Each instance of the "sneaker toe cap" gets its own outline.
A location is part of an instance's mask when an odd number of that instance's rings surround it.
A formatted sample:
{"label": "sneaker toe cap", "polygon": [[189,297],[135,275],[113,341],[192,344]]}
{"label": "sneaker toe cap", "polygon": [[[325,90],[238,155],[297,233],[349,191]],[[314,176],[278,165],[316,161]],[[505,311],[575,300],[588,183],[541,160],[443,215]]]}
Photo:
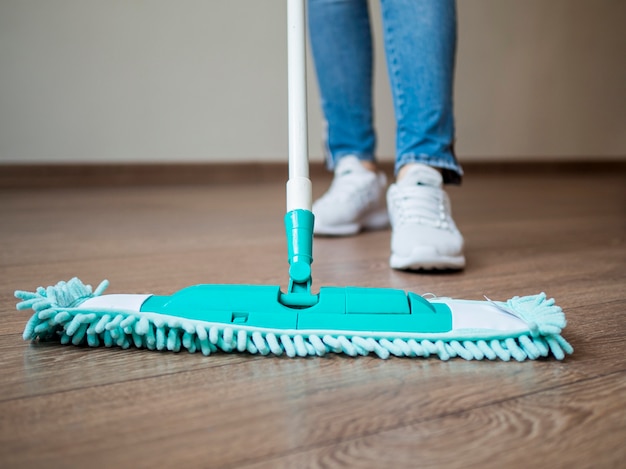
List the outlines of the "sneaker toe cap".
{"label": "sneaker toe cap", "polygon": [[464,247],[464,241],[462,235],[457,231],[451,231],[421,226],[417,229],[407,229],[393,230],[392,236],[391,249],[393,253],[406,256],[422,254],[425,256],[455,256],[462,255]]}

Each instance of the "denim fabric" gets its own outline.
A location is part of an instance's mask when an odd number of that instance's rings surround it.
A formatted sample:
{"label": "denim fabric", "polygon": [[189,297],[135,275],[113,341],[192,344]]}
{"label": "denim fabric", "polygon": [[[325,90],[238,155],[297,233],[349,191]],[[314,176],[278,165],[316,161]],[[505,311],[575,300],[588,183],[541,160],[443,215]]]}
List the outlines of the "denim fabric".
{"label": "denim fabric", "polygon": [[[396,139],[396,172],[406,163],[417,162],[443,169],[444,182],[459,182],[462,172],[454,154],[453,84],[456,46],[456,5],[454,0],[380,0],[388,74],[392,91],[397,128]],[[372,38],[367,0],[308,0],[309,34],[326,123],[327,165],[332,170],[337,160],[346,155],[354,155],[363,160],[375,160],[376,136],[373,126],[372,80],[373,76]]]}

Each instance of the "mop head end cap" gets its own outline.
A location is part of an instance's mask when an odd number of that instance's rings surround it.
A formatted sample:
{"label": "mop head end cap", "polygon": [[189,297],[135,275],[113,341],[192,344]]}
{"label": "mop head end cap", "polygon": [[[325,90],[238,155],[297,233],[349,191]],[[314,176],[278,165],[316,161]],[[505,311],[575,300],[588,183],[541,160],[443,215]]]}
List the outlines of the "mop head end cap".
{"label": "mop head end cap", "polygon": [[184,289],[171,296],[141,295],[102,295],[109,283],[105,280],[95,289],[75,278],[46,288],[40,287],[34,292],[16,291],[17,310],[32,309],[34,313],[26,325],[23,335],[25,340],[59,340],[64,344],[128,348],[132,346],[152,350],[200,352],[206,356],[219,351],[295,357],[320,356],[332,353],[360,356],[437,357],[443,360],[457,357],[469,360],[530,360],[552,356],[560,361],[574,350],[560,334],[566,323],[563,310],[544,294],[511,298],[505,302],[431,298],[400,290],[351,287],[321,287],[318,304],[310,308],[296,309],[279,304],[280,288],[276,286],[228,285],[198,285]]}

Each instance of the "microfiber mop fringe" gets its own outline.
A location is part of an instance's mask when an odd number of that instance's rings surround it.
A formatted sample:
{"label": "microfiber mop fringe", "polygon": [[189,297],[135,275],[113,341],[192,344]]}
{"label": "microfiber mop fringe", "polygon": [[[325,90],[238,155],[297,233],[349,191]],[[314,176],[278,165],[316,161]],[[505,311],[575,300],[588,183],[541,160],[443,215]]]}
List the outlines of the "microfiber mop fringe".
{"label": "microfiber mop fringe", "polygon": [[237,351],[265,355],[271,354],[292,357],[321,356],[331,353],[343,353],[351,356],[375,354],[384,359],[392,355],[400,357],[437,357],[443,360],[458,357],[468,360],[532,360],[551,355],[560,360],[573,352],[572,346],[560,335],[565,325],[565,316],[561,309],[544,294],[513,298],[497,305],[511,310],[528,324],[528,330],[513,337],[490,334],[480,338],[480,331],[469,331],[466,335],[426,334],[415,335],[411,334],[389,333],[385,337],[361,332],[317,331],[287,331],[229,325],[192,320],[152,313],[139,313],[132,311],[89,310],[80,308],[80,304],[89,298],[101,295],[109,285],[105,279],[95,290],[75,278],[46,288],[40,287],[35,292],[15,291],[15,297],[22,300],[17,306],[18,310],[32,309],[34,313],[26,325],[23,335],[25,340],[59,340],[64,344],[129,348],[134,347],[178,352],[184,349],[191,353],[199,352],[206,356],[218,351],[229,352]]}

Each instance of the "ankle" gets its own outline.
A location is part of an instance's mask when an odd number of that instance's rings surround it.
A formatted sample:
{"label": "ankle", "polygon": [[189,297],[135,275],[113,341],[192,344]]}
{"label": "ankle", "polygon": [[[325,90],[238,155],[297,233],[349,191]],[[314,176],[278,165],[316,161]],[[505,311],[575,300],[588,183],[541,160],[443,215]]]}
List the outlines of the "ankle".
{"label": "ankle", "polygon": [[[396,176],[396,182],[397,182],[403,179],[410,170],[412,168],[416,166],[417,165],[421,165],[421,163],[407,163],[400,168]],[[442,175],[443,175],[442,169],[435,167],[431,166],[429,167],[437,171]]]}
{"label": "ankle", "polygon": [[365,160],[360,160],[361,165],[367,170],[375,173],[378,172],[378,168],[377,164],[373,161]]}

